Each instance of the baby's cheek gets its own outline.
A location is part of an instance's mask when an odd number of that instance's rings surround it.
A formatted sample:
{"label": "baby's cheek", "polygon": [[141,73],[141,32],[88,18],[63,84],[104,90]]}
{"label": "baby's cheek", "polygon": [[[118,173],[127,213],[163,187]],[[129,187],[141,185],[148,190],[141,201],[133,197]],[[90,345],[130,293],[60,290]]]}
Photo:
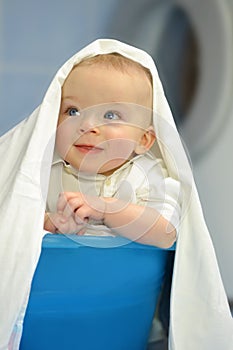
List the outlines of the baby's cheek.
{"label": "baby's cheek", "polygon": [[67,123],[69,122],[65,121],[59,125],[57,129],[56,136],[56,149],[60,156],[64,159],[65,159],[71,147],[75,141],[76,135],[75,129],[72,123]]}
{"label": "baby's cheek", "polygon": [[136,144],[134,140],[126,139],[111,139],[113,140],[108,140],[109,160],[112,159],[121,159],[126,161],[130,156],[133,152],[135,148]]}

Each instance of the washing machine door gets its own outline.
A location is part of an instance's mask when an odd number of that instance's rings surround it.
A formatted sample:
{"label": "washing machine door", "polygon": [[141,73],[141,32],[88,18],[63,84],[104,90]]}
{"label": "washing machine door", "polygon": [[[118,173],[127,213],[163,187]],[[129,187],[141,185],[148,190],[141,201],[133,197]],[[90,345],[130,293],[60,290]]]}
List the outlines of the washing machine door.
{"label": "washing machine door", "polygon": [[233,58],[232,41],[232,30],[233,6],[230,0],[194,0],[176,0],[172,1],[166,0],[131,0],[120,2],[115,18],[119,18],[118,22],[111,19],[111,32],[114,37],[128,42],[145,50],[151,54],[155,60],[177,125],[193,161],[204,154],[211,145],[216,135],[221,132],[222,126],[226,123],[225,118],[229,118],[229,109],[231,102],[233,80],[232,67]]}

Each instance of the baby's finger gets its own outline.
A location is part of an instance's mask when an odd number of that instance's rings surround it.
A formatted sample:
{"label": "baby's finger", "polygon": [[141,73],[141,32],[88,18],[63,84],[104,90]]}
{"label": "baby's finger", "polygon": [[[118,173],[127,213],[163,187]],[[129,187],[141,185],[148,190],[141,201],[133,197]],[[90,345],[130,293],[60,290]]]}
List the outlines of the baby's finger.
{"label": "baby's finger", "polygon": [[78,210],[75,214],[74,218],[75,222],[79,225],[86,225],[88,223],[89,219],[88,217],[80,217],[78,214]]}
{"label": "baby's finger", "polygon": [[66,222],[62,222],[58,225],[57,232],[57,233],[68,234],[75,234],[80,230],[80,226],[72,219],[74,218],[69,218]]}
{"label": "baby's finger", "polygon": [[68,203],[70,199],[77,197],[78,193],[76,192],[61,192],[59,195],[57,203],[57,211],[61,213],[62,212],[63,212]]}
{"label": "baby's finger", "polygon": [[73,215],[76,211],[77,210],[83,205],[83,199],[78,196],[74,197],[76,198],[69,199],[66,206],[65,207],[63,211],[63,215],[67,216],[68,217]]}
{"label": "baby's finger", "polygon": [[77,235],[82,236],[80,235],[84,235],[87,229],[87,227],[85,226],[77,232]]}
{"label": "baby's finger", "polygon": [[67,198],[65,192],[61,192],[63,193],[60,193],[58,198],[57,205],[57,212],[59,213],[63,213],[64,210],[66,206],[68,201],[67,202]]}

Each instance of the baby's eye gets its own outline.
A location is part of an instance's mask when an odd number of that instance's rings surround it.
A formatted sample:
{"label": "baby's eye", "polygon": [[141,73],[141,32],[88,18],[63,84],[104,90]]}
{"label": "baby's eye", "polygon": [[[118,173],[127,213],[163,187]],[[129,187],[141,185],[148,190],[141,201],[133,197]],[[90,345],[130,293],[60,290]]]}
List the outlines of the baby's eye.
{"label": "baby's eye", "polygon": [[104,119],[113,120],[120,120],[121,118],[119,114],[119,113],[111,111],[109,111],[104,114]]}
{"label": "baby's eye", "polygon": [[78,109],[73,107],[74,108],[69,108],[67,111],[68,115],[71,116],[80,116],[80,111],[79,113]]}

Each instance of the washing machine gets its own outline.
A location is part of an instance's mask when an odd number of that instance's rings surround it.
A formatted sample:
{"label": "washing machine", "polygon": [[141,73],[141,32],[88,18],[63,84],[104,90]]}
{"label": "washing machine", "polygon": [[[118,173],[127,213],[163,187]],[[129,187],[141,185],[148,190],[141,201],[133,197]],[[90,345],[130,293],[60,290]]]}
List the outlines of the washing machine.
{"label": "washing machine", "polygon": [[128,0],[128,2],[118,0],[114,16],[110,20],[109,26],[111,36],[139,47],[150,53],[156,61],[160,76],[177,125],[192,163],[194,173],[202,203],[205,217],[211,233],[224,283],[229,299],[233,301],[233,275],[231,270],[232,258],[233,235],[231,225],[233,189],[232,181],[233,175],[232,147],[233,121],[233,0],[226,0]]}

